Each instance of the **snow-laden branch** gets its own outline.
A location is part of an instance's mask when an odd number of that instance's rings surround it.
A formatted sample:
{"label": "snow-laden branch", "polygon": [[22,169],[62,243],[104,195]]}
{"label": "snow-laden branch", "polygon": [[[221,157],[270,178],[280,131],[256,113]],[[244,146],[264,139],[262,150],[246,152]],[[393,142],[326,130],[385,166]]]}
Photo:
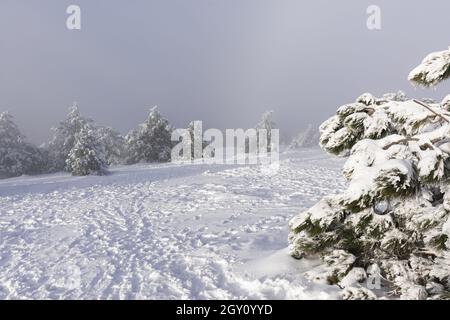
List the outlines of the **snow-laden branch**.
{"label": "snow-laden branch", "polygon": [[344,105],[337,110],[336,114],[321,125],[320,145],[329,153],[349,156],[343,168],[343,174],[348,182],[347,189],[338,195],[326,197],[315,206],[293,218],[290,223],[291,232],[289,236],[291,254],[298,258],[320,254],[327,267],[324,269],[328,283],[344,288],[343,298],[372,299],[374,294],[359,284],[373,275],[383,278],[383,284],[402,299],[445,299],[450,297],[450,286],[447,278],[450,273],[450,152],[450,97],[446,97],[441,103],[407,99],[402,93],[385,95],[381,99],[365,93],[353,103]]}
{"label": "snow-laden branch", "polygon": [[443,120],[448,123],[450,123],[450,121],[445,117],[441,114],[435,111],[429,106],[423,102],[419,101],[420,100],[413,99],[414,102],[424,107],[434,114],[435,115],[439,117]]}
{"label": "snow-laden branch", "polygon": [[450,76],[450,49],[444,51],[434,52],[428,55],[422,62],[422,63],[415,68],[411,71],[408,77],[409,81],[421,86],[428,87],[434,86],[446,79]]}

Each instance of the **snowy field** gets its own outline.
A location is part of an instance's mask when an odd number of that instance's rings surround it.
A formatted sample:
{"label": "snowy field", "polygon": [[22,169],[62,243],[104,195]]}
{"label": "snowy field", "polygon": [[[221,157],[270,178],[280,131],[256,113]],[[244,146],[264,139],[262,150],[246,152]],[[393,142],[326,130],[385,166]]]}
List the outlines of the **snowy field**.
{"label": "snowy field", "polygon": [[319,148],[282,154],[280,169],[276,174],[258,166],[202,165],[178,165],[174,164],[125,166],[112,168],[111,175],[104,177],[73,177],[62,173],[58,174],[0,180],[0,299],[234,299],[332,299],[340,297],[338,288],[309,282],[302,274],[318,265],[316,260],[293,260],[287,253],[288,220],[326,195],[337,192],[345,186],[340,172],[343,161],[326,156]]}

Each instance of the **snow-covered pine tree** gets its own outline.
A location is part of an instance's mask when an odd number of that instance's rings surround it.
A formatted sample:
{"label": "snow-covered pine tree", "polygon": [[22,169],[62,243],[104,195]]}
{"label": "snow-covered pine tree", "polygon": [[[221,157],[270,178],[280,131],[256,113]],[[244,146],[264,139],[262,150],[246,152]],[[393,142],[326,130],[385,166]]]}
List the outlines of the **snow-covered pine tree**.
{"label": "snow-covered pine tree", "polygon": [[46,164],[45,153],[35,146],[25,141],[24,137],[21,133],[17,125],[13,122],[13,118],[8,112],[0,113],[0,178],[5,178],[19,176],[23,174],[36,174],[45,172],[46,168]]}
{"label": "snow-covered pine tree", "polygon": [[320,135],[318,127],[311,124],[309,124],[306,129],[299,133],[292,141],[289,146],[289,149],[293,150],[295,149],[306,148],[315,147],[319,145],[319,141]]}
{"label": "snow-covered pine tree", "polygon": [[23,142],[23,137],[17,125],[13,122],[12,117],[9,113],[5,112],[0,113],[0,178],[6,178],[20,175],[24,172],[22,148]]}
{"label": "snow-covered pine tree", "polygon": [[136,129],[131,131],[126,137],[127,147],[127,163],[130,164],[141,162],[166,162],[170,160],[172,146],[171,135],[173,129],[167,120],[163,118],[156,107],[151,108],[147,120]]}
{"label": "snow-covered pine tree", "polygon": [[75,144],[75,137],[86,125],[94,123],[91,119],[83,117],[80,112],[76,103],[70,108],[66,119],[60,122],[56,128],[53,128],[53,136],[47,147],[51,161],[51,171],[57,171],[66,170],[66,161],[70,152]]}
{"label": "snow-covered pine tree", "polygon": [[25,169],[24,174],[34,175],[38,174],[42,174],[50,172],[49,161],[49,156],[48,151],[44,148],[38,147],[31,143],[25,142],[22,147],[22,151],[24,155],[23,160],[23,165]]}
{"label": "snow-covered pine tree", "polygon": [[[292,255],[297,258],[320,255],[325,263],[324,276],[330,284],[337,284],[344,289],[343,297],[347,299],[368,299],[376,297],[366,284],[366,279],[380,279],[383,288],[404,299],[450,299],[450,289],[450,115],[447,98],[440,103],[428,104],[418,100],[407,100],[403,93],[377,98],[370,94],[363,94],[355,102],[341,106],[335,115],[323,123],[320,128],[320,146],[333,155],[348,156],[343,172],[348,182],[348,189],[338,195],[326,197],[313,207],[293,218],[289,223],[290,231],[289,240]],[[447,52],[431,55],[409,75],[410,80],[426,86],[434,85],[448,76]]]}
{"label": "snow-covered pine tree", "polygon": [[450,48],[447,50],[432,53],[425,57],[421,64],[411,71],[408,77],[409,80],[414,83],[426,87],[430,87],[434,86],[438,84],[442,81],[447,79],[450,75]]}
{"label": "snow-covered pine tree", "polygon": [[108,165],[122,164],[125,162],[126,152],[126,143],[125,138],[121,136],[118,132],[113,129],[109,127],[98,127],[97,130],[97,140],[99,144],[103,146],[104,149],[105,159]]}
{"label": "snow-covered pine tree", "polygon": [[203,140],[203,130],[202,125],[200,121],[191,121],[188,126],[187,131],[190,137],[191,145],[191,160],[197,159],[201,159],[203,156],[203,150],[208,144],[207,142]]}
{"label": "snow-covered pine tree", "polygon": [[[256,131],[257,129],[258,137],[258,142],[260,139],[260,135],[264,133],[265,134],[267,134],[267,152],[271,152],[273,146],[272,143],[272,135],[271,137],[272,131],[270,130],[275,129],[276,125],[274,121],[273,120],[273,111],[267,111],[262,114],[260,122],[255,126]],[[261,132],[261,130],[266,130],[265,132]]]}
{"label": "snow-covered pine tree", "polygon": [[103,147],[97,140],[97,129],[86,123],[75,135],[74,145],[70,151],[67,158],[66,163],[67,170],[75,176],[98,175],[104,175],[107,171],[107,165]]}

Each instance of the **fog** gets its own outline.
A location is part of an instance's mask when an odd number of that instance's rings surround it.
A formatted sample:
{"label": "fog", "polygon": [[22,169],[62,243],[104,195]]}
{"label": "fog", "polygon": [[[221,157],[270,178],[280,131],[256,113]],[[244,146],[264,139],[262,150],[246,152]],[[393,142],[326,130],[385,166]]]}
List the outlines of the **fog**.
{"label": "fog", "polygon": [[[309,123],[319,123],[334,113],[337,107],[353,100],[365,91],[377,95],[402,89],[410,96],[441,98],[449,92],[450,83],[445,82],[435,90],[414,89],[407,80],[408,73],[428,52],[447,49],[449,42],[446,35],[450,27],[449,13],[450,3],[446,1],[411,1],[349,0],[345,1],[255,0],[42,0],[1,0],[0,5],[0,111],[10,110],[23,132],[31,142],[40,143],[49,138],[49,129],[65,116],[70,105],[76,100],[83,114],[92,118],[99,124],[111,126],[123,133],[143,122],[151,106],[158,105],[163,115],[177,127],[184,127],[192,120],[204,120],[205,127],[226,128],[246,128],[254,126],[263,110],[273,110],[283,136],[295,134]],[[66,9],[71,3],[81,6],[82,30],[67,30],[66,25]],[[381,7],[381,30],[368,30],[366,9],[371,3]]]}

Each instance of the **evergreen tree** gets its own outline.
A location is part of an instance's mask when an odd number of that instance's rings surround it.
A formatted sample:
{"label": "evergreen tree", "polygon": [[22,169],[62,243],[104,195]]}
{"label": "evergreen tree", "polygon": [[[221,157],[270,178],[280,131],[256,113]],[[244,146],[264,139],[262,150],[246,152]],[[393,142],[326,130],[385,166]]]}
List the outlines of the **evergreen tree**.
{"label": "evergreen tree", "polygon": [[93,123],[92,120],[84,117],[79,113],[78,105],[75,103],[69,110],[67,118],[59,123],[57,127],[53,129],[54,133],[53,137],[48,146],[48,149],[51,160],[52,171],[56,171],[67,170],[66,165],[66,161],[70,152],[75,145],[76,135],[79,134],[84,127]]}
{"label": "evergreen tree", "polygon": [[[267,152],[271,152],[273,148],[272,141],[272,129],[275,129],[276,125],[274,121],[273,120],[273,111],[267,111],[262,114],[260,122],[256,125],[255,129],[257,130],[258,136],[258,144],[260,140],[262,135],[265,135],[267,138]],[[246,152],[248,152],[248,147],[246,141]]]}
{"label": "evergreen tree", "polygon": [[124,163],[126,155],[126,143],[125,138],[121,136],[118,132],[113,129],[109,127],[99,127],[97,130],[97,140],[99,144],[103,146],[104,150],[105,158],[108,165],[120,164]]}
{"label": "evergreen tree", "polygon": [[138,129],[131,131],[126,137],[128,158],[126,163],[131,164],[141,162],[166,162],[170,160],[172,145],[171,136],[172,128],[167,120],[163,118],[156,108],[158,107],[153,107],[150,111],[147,121],[140,125]]}
{"label": "evergreen tree", "polygon": [[300,134],[292,140],[291,145],[290,143],[289,149],[294,149],[305,148],[314,147],[319,145],[319,140],[320,136],[319,131],[317,127],[310,124],[307,127],[304,131],[300,132]]}
{"label": "evergreen tree", "polygon": [[[347,299],[369,299],[377,297],[366,285],[367,279],[381,279],[381,286],[404,299],[449,299],[450,293],[450,113],[447,109],[447,99],[440,103],[429,104],[419,100],[408,100],[402,93],[385,95],[381,99],[365,93],[354,102],[340,107],[335,115],[323,123],[320,128],[320,146],[333,155],[348,156],[343,172],[349,184],[347,190],[338,195],[326,197],[313,207],[293,218],[289,224],[291,232],[289,238],[292,255],[297,258],[320,255],[325,263],[324,275],[330,284],[337,284],[344,289],[343,297]],[[433,54],[410,74],[410,79],[426,86],[434,85],[448,76],[447,53]]]}
{"label": "evergreen tree", "polygon": [[45,172],[46,159],[45,158],[46,154],[34,145],[26,142],[17,125],[13,122],[13,118],[8,112],[0,113],[0,178],[5,178],[19,176],[23,174],[36,174]]}
{"label": "evergreen tree", "polygon": [[[190,137],[191,145],[191,160],[204,158],[203,157],[203,150],[208,144],[207,142],[203,140],[203,129],[201,123],[202,122],[196,121],[191,121],[188,126],[187,131]],[[195,146],[196,144],[198,144],[196,149]]]}
{"label": "evergreen tree", "polygon": [[66,163],[67,170],[76,176],[97,175],[102,175],[106,173],[107,164],[105,159],[104,148],[97,140],[97,130],[88,124],[86,124],[81,128],[79,132],[75,134],[74,145],[70,151],[67,158]]}
{"label": "evergreen tree", "polygon": [[409,80],[415,84],[420,85],[426,87],[431,87],[436,85],[442,81],[447,79],[450,75],[450,48],[447,50],[432,53],[425,57],[421,64],[411,71],[408,77]]}
{"label": "evergreen tree", "polygon": [[23,152],[22,154],[23,137],[14,121],[13,123],[12,117],[8,112],[4,112],[0,114],[0,178],[3,178],[21,175],[24,171],[23,162]]}
{"label": "evergreen tree", "polygon": [[24,167],[25,169],[23,173],[33,175],[42,174],[50,172],[49,160],[49,156],[48,152],[45,148],[41,148],[34,145],[30,143],[23,143],[22,150],[24,155],[23,160]]}

